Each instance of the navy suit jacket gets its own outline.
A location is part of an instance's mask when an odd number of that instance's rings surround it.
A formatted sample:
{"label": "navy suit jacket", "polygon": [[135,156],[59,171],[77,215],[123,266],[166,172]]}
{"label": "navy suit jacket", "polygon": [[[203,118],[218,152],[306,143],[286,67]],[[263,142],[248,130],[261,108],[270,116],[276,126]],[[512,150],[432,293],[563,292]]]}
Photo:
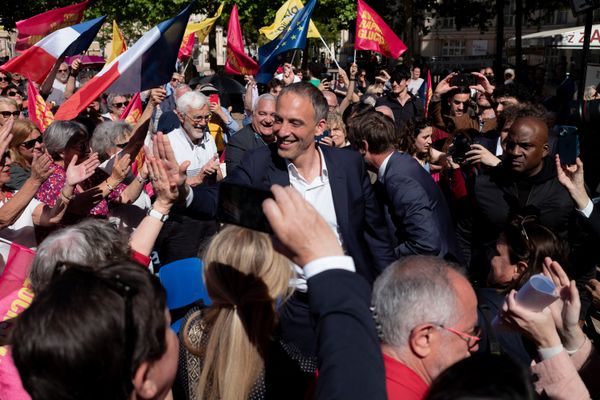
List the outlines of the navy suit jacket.
{"label": "navy suit jacket", "polygon": [[388,228],[395,239],[394,245],[395,255],[399,257],[417,254],[447,257],[458,261],[458,255],[454,225],[446,202],[439,188],[424,168],[410,156],[404,153],[394,152],[389,160],[384,173],[384,185],[378,182],[376,191],[380,201],[384,204],[386,220]]}
{"label": "navy suit jacket", "polygon": [[[325,146],[321,146],[329,174],[329,178],[338,225],[345,250],[354,260],[358,272],[371,283],[380,272],[396,259],[391,246],[391,239],[387,230],[381,207],[375,197],[361,156],[356,152]],[[268,190],[274,184],[290,186],[288,170],[285,160],[277,154],[277,146],[273,144],[246,152],[239,167],[234,169],[231,174],[226,177],[225,181]],[[203,217],[216,215],[217,187],[200,185],[194,188],[194,198],[189,208],[191,212]]]}

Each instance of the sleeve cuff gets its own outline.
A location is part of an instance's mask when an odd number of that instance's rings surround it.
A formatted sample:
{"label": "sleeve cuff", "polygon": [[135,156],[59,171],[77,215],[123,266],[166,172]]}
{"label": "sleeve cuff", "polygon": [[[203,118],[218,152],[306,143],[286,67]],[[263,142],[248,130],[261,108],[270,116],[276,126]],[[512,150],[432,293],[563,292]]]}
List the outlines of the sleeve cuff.
{"label": "sleeve cuff", "polygon": [[563,351],[563,347],[564,346],[560,345],[558,346],[547,348],[538,348],[537,350],[541,360],[547,360],[557,355]]}
{"label": "sleeve cuff", "polygon": [[194,197],[192,188],[191,187],[186,185],[186,186],[188,190],[188,194],[187,194],[185,202],[186,208],[190,206],[192,202]]}
{"label": "sleeve cuff", "polygon": [[319,258],[310,262],[304,266],[303,270],[307,280],[308,279],[322,272],[334,269],[340,269],[352,272],[356,271],[353,259],[349,256],[331,256],[329,257],[325,257]]}
{"label": "sleeve cuff", "polygon": [[581,214],[587,218],[589,218],[593,210],[594,206],[594,204],[591,199],[589,199],[587,205],[583,208],[584,209],[578,210]]}

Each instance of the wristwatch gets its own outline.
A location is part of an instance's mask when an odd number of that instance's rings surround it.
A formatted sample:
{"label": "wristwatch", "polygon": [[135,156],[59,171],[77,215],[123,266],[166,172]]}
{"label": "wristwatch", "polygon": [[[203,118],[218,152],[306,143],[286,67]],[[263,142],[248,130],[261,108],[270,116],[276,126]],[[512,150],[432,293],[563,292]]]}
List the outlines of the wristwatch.
{"label": "wristwatch", "polygon": [[162,222],[166,222],[164,221],[168,220],[169,216],[168,214],[163,214],[158,211],[157,211],[152,208],[151,208],[147,211],[147,215],[157,219],[161,221]]}

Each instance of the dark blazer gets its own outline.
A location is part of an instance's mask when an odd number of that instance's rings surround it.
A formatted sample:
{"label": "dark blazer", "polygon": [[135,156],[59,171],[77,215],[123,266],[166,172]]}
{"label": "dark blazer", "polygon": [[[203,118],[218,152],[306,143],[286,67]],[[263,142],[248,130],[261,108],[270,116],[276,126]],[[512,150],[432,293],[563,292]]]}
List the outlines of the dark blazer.
{"label": "dark blazer", "polygon": [[[355,152],[321,145],[329,175],[338,226],[345,250],[353,258],[358,272],[370,282],[395,259],[382,211],[375,197],[361,156]],[[276,145],[271,145],[246,152],[239,167],[226,177],[225,181],[269,190],[273,184],[285,186],[290,184],[286,161],[278,155]],[[193,188],[194,198],[188,209],[192,213],[202,217],[216,214],[217,188],[200,185]]]}
{"label": "dark blazer", "polygon": [[386,220],[390,232],[394,239],[395,256],[399,257],[417,254],[449,257],[458,261],[458,254],[454,226],[447,204],[439,188],[424,168],[410,156],[404,153],[394,152],[387,164],[384,175],[384,185],[378,184],[376,191],[380,200],[384,205]]}
{"label": "dark blazer", "polygon": [[230,138],[226,147],[225,154],[225,159],[227,174],[230,174],[240,163],[246,151],[265,146],[265,143],[260,136],[256,133],[251,125],[247,125]]}
{"label": "dark blazer", "polygon": [[386,399],[385,373],[383,359],[374,321],[369,308],[371,293],[369,285],[357,274],[342,270],[331,270],[317,274],[308,280],[310,312],[315,322],[318,335],[318,358],[319,372],[315,399]]}

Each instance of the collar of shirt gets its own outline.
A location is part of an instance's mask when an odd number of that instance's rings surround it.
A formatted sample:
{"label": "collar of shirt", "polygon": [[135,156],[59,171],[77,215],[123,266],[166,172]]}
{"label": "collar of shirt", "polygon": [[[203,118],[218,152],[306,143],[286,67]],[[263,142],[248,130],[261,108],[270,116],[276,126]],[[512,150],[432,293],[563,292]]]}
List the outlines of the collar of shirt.
{"label": "collar of shirt", "polygon": [[387,165],[391,157],[394,153],[395,152],[391,152],[384,160],[380,166],[378,170],[378,180],[382,183],[384,183],[384,179],[385,171],[387,167]]}
{"label": "collar of shirt", "polygon": [[297,181],[301,181],[304,185],[311,186],[317,183],[320,185],[328,182],[328,172],[326,164],[324,161],[324,157],[321,149],[317,145],[317,149],[319,153],[321,170],[320,175],[311,182],[307,182],[303,176],[300,173],[296,166],[289,160],[285,159],[290,177]]}
{"label": "collar of shirt", "polygon": [[204,136],[199,140],[197,144],[193,142],[183,127],[180,127],[181,130],[185,139],[190,146],[191,149],[195,149],[196,147],[200,147],[205,148],[205,144],[209,141],[208,136],[209,132],[207,128],[204,131]]}

